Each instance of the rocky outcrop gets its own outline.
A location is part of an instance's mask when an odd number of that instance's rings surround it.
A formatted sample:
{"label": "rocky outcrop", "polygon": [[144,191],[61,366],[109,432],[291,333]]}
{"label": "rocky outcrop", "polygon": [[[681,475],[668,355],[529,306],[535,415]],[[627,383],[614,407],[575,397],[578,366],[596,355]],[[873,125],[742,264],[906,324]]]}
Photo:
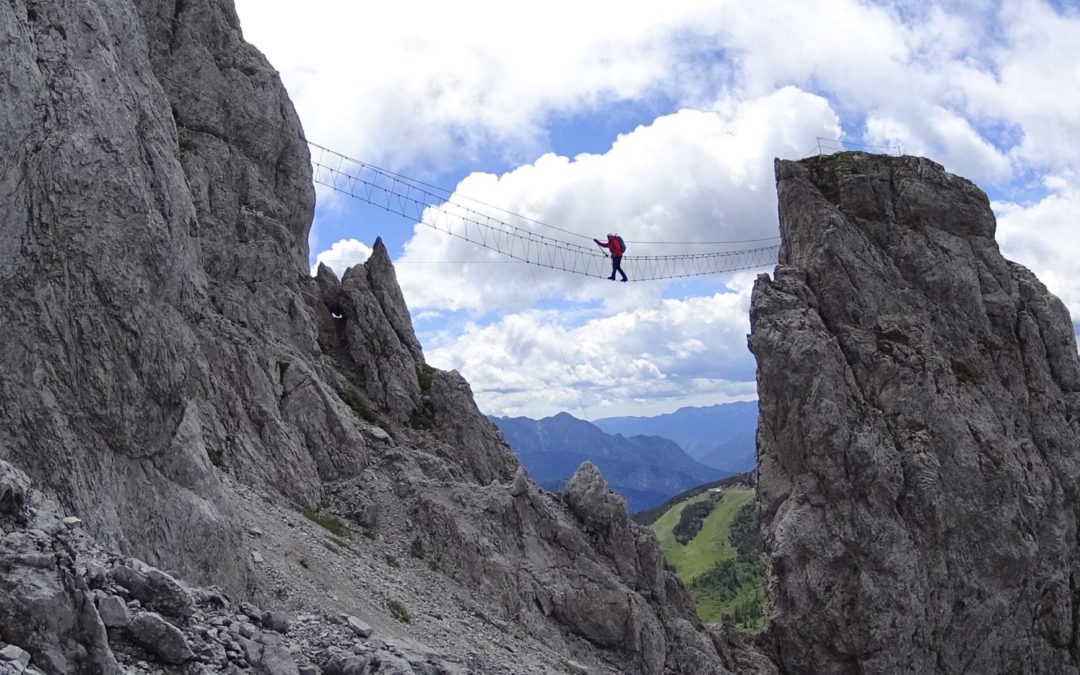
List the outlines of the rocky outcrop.
{"label": "rocky outcrop", "polygon": [[[0,460],[0,495],[18,494],[18,520],[0,519],[0,648],[6,642],[15,643],[7,651],[19,663],[18,672],[33,662],[37,668],[48,673],[121,673],[120,669],[107,643],[106,628],[96,609],[92,592],[76,568],[78,533],[71,532],[58,516],[38,521],[31,505],[30,480],[24,472]],[[0,659],[0,672],[9,672],[4,666],[4,659]]]}
{"label": "rocky outcrop", "polygon": [[389,416],[399,424],[407,424],[422,406],[419,373],[424,358],[416,339],[384,245],[380,239],[375,242],[372,255],[367,263],[349,268],[340,283],[328,267],[320,265],[317,278],[322,303],[330,309],[320,315],[320,342],[349,382],[357,382],[363,389],[364,405]]}
{"label": "rocky outcrop", "polygon": [[[665,566],[659,544],[650,530],[629,520],[624,499],[609,490],[596,468],[585,462],[558,497],[539,489],[520,469],[509,487],[500,486],[478,491],[432,491],[420,497],[415,511],[420,547],[428,561],[506,609],[502,619],[529,626],[529,631],[559,639],[548,618],[596,644],[630,654],[630,673],[727,673],[716,645],[697,620],[689,595]],[[484,520],[474,523],[457,515],[462,512],[484,512]]]}
{"label": "rocky outcrop", "polygon": [[994,239],[995,221],[983,192],[926,159],[845,153],[795,162],[776,162],[782,246],[775,278],[760,277],[753,292],[750,345],[758,361],[759,423],[759,500],[768,556],[772,614],[767,636],[783,671],[830,673],[958,672],[1077,672],[1080,661],[1080,554],[1077,549],[1078,479],[1080,475],[1080,367],[1069,313],[1029,271],[1002,258]]}
{"label": "rocky outcrop", "polygon": [[0,153],[9,159],[0,170],[0,361],[6,376],[0,388],[0,453],[28,471],[42,489],[50,489],[109,543],[154,560],[163,555],[179,559],[182,568],[202,577],[213,574],[230,587],[241,588],[246,570],[227,560],[237,537],[214,462],[310,500],[319,488],[311,458],[278,409],[280,352],[316,349],[300,290],[314,193],[304,174],[308,153],[295,115],[273,69],[241,38],[232,5],[224,2],[18,1],[1,6],[3,104],[0,108]]}

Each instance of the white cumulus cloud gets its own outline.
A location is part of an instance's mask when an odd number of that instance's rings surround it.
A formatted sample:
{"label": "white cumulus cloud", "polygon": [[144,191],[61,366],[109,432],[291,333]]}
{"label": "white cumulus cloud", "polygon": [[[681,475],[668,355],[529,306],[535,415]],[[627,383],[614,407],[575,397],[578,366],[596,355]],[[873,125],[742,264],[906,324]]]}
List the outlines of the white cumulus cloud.
{"label": "white cumulus cloud", "polygon": [[731,280],[732,291],[684,299],[657,299],[649,304],[575,324],[559,311],[529,310],[507,314],[487,325],[469,324],[460,335],[446,336],[441,345],[426,351],[429,362],[440,368],[458,370],[471,382],[480,408],[490,414],[540,416],[566,409],[590,418],[605,416],[615,409],[630,414],[655,414],[693,401],[709,403],[753,397],[754,362],[746,346],[749,300],[753,276],[744,273]]}
{"label": "white cumulus cloud", "polygon": [[[1030,268],[1047,287],[1064,302],[1075,322],[1080,320],[1080,229],[1076,226],[1080,217],[1080,189],[1068,188],[1055,192],[1034,203],[1025,205],[1008,202],[993,203],[998,219],[997,239],[1005,256]],[[1052,184],[1060,184],[1056,179]]]}
{"label": "white cumulus cloud", "polygon": [[363,264],[372,253],[372,249],[361,241],[354,239],[337,240],[329,249],[318,253],[316,263],[312,266],[311,275],[315,275],[320,264],[324,264],[331,268],[340,279],[348,268],[358,264]]}
{"label": "white cumulus cloud", "polygon": [[659,4],[557,0],[542,3],[416,2],[355,3],[344,0],[310,0],[301,6],[285,0],[237,0],[246,36],[279,67],[311,137],[374,163],[397,167],[414,160],[440,160],[449,155],[467,155],[479,145],[515,143],[535,151],[544,142],[548,115],[593,111],[608,103],[657,95],[678,95],[681,87],[700,88],[698,80],[710,71],[684,68],[679,78],[671,77],[688,58],[713,46],[696,38],[695,18],[708,13],[709,1],[679,0]]}

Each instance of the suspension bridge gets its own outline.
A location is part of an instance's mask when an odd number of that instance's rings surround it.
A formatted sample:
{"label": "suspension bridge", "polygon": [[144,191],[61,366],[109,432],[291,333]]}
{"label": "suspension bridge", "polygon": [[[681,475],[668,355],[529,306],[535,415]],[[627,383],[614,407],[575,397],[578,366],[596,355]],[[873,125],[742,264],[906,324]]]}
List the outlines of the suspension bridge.
{"label": "suspension bridge", "polygon": [[[588,237],[480,202],[347,156],[309,141],[315,183],[439,231],[483,247],[520,262],[587,276],[607,278],[611,271],[610,260]],[[762,239],[710,243],[721,244],[762,244],[754,247],[733,250],[665,255],[625,255],[621,266],[634,282],[710,275],[767,267],[776,264],[779,247],[776,236]],[[566,239],[571,236],[586,240],[588,244],[579,244]],[[538,230],[559,232],[563,236],[546,235]]]}

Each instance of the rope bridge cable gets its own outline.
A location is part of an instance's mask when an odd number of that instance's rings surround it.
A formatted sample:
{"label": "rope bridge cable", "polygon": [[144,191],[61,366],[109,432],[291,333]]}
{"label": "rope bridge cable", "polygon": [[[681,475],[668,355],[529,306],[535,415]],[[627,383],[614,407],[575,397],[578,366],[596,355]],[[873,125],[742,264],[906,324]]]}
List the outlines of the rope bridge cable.
{"label": "rope bridge cable", "polygon": [[901,156],[901,146],[897,144],[886,145],[882,144],[877,144],[879,145],[859,143],[842,139],[833,139],[816,137],[818,154],[825,154],[826,151],[833,152],[838,152],[846,150],[851,147],[857,148],[862,150],[897,156]]}
{"label": "rope bridge cable", "polygon": [[[494,251],[509,258],[533,265],[593,277],[607,278],[611,272],[608,257],[594,246],[586,246],[543,235],[525,226],[513,224],[526,222],[588,239],[580,235],[473,200],[456,196],[451,192],[346,156],[311,142],[314,182],[318,184],[434,229]],[[688,254],[641,256],[623,256],[622,267],[634,282],[709,275],[766,267],[776,264],[779,244],[746,249]]]}

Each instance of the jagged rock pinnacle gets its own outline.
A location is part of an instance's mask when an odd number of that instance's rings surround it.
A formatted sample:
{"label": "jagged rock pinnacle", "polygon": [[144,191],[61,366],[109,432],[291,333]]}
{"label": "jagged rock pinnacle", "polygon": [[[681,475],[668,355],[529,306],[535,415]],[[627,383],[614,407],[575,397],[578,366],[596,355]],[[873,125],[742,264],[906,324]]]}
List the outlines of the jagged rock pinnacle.
{"label": "jagged rock pinnacle", "polygon": [[772,612],[768,635],[782,670],[790,672],[1078,672],[1076,624],[1080,556],[1077,549],[1078,480],[1080,476],[1080,366],[1069,313],[1027,270],[1002,258],[994,238],[994,219],[985,195],[969,181],[953,176],[928,159],[844,153],[797,162],[776,161],[782,246],[775,278],[759,277],[752,296],[750,345],[758,361],[759,421],[759,498],[768,557]]}

